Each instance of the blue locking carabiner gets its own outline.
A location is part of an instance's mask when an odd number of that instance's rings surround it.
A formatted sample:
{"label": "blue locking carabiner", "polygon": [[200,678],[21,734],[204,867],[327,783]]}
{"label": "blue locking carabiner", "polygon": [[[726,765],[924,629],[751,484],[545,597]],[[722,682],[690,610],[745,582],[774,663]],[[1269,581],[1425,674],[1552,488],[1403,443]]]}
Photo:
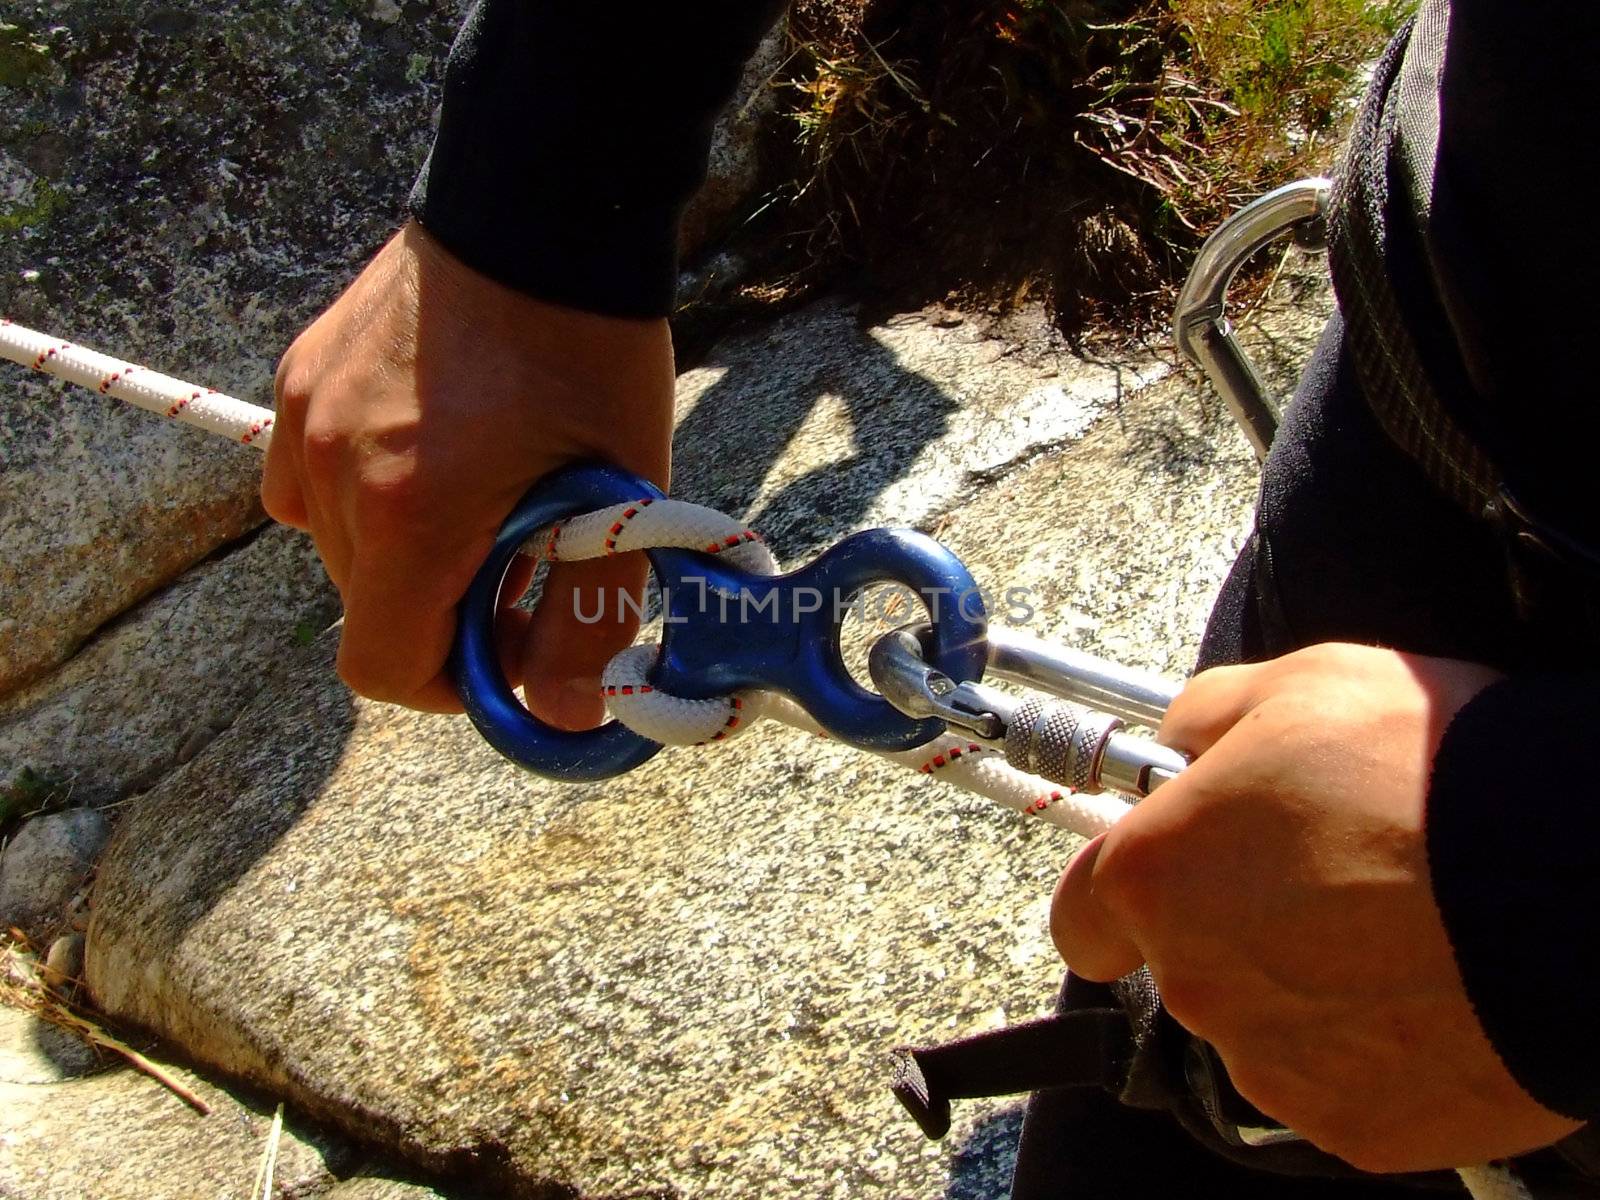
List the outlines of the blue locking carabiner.
{"label": "blue locking carabiner", "polygon": [[[759,576],[698,550],[660,549],[645,550],[663,597],[663,638],[652,682],[666,693],[702,699],[752,688],[780,691],[797,701],[834,737],[869,750],[907,750],[945,732],[940,720],[909,718],[852,679],[840,652],[840,633],[853,597],[874,583],[902,584],[923,598],[933,616],[929,663],[957,680],[980,680],[987,660],[986,615],[980,591],[961,561],[933,539],[910,529],[873,529],[847,537],[805,567],[783,576]],[[624,773],[650,759],[662,746],[614,722],[584,733],[558,730],[538,720],[521,705],[499,669],[493,626],[503,579],[520,548],[535,532],[559,520],[622,502],[664,496],[645,480],[610,466],[584,465],[565,469],[537,483],[507,520],[462,602],[451,668],[462,703],[477,729],[502,754],[538,774],[569,781],[594,781]]]}

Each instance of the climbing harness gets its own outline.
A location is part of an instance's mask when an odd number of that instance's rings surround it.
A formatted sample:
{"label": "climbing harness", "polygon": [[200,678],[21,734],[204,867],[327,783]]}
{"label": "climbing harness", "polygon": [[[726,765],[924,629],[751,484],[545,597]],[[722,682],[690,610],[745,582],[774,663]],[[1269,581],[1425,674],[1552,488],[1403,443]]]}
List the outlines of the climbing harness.
{"label": "climbing harness", "polygon": [[1380,59],[1348,140],[1328,206],[1326,230],[1331,278],[1344,320],[1347,345],[1368,406],[1380,427],[1440,495],[1490,526],[1503,548],[1508,590],[1535,650],[1552,664],[1569,660],[1575,646],[1600,647],[1600,546],[1526,501],[1538,491],[1529,471],[1546,471],[1545,463],[1512,474],[1443,397],[1473,393],[1475,384],[1464,361],[1429,332],[1454,324],[1441,299],[1426,289],[1399,290],[1388,264],[1432,213],[1442,122],[1440,96],[1450,23],[1448,5],[1425,2]]}
{"label": "climbing harness", "polygon": [[[1106,831],[1130,806],[1115,794],[1146,797],[1186,767],[1184,756],[1126,728],[1157,725],[1179,686],[1149,674],[989,625],[983,592],[958,557],[913,529],[873,529],[850,535],[798,570],[782,573],[758,534],[714,509],[668,498],[652,484],[613,467],[586,463],[561,470],[536,484],[508,518],[463,600],[450,668],[470,720],[497,751],[541,775],[573,781],[611,778],[641,765],[665,746],[731,741],[763,718],[847,742],[1087,838]],[[499,668],[493,633],[504,580],[519,554],[553,562],[583,561],[637,550],[647,554],[661,598],[662,641],[623,650],[604,669],[600,686],[612,721],[597,729],[573,733],[543,724],[522,705]],[[1307,248],[1321,247],[1331,183],[1318,178],[1281,188],[1237,212],[1207,241],[1181,294],[1174,326],[1178,345],[1211,378],[1260,458],[1276,433],[1277,415],[1225,315],[1226,290],[1246,258],[1285,233]],[[246,445],[266,448],[273,429],[269,410],[2,320],[0,356]],[[845,665],[840,638],[855,599],[874,584],[898,584],[922,600],[931,619],[882,635],[868,657],[876,695],[857,683]],[[909,1052],[896,1090],[932,1137],[947,1127],[952,1089],[940,1071],[993,1050],[968,1041],[948,1049]],[[1061,1014],[1078,1022],[1071,1037],[1041,1023],[1034,1040],[1061,1055],[1100,1050],[1085,1072],[1103,1072],[1118,1029],[1129,1037],[1124,1007]],[[1230,1109],[1210,1102],[1203,1110],[1230,1145],[1267,1151],[1319,1153],[1239,1101]],[[1503,1166],[1461,1168],[1459,1178],[1476,1200],[1532,1200],[1528,1189]],[[1219,1064],[1186,1085],[1199,1096],[1218,1095]],[[1023,698],[993,688],[987,674],[1044,694]],[[1098,1030],[1087,1044],[1080,1034],[1086,1019]],[[1146,1009],[1160,1008],[1151,985]]]}

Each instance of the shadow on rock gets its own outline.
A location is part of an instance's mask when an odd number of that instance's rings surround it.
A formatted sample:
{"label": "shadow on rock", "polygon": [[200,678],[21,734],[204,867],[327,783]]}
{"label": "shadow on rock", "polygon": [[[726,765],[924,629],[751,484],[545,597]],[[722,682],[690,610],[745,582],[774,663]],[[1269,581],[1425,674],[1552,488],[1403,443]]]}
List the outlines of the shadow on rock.
{"label": "shadow on rock", "polygon": [[1022,1126],[1024,1106],[1020,1103],[995,1113],[981,1120],[952,1156],[949,1180],[943,1200],[1005,1200],[1009,1193],[1018,1142]]}
{"label": "shadow on rock", "polygon": [[727,372],[698,397],[675,431],[675,493],[741,515],[767,538],[781,559],[813,549],[860,526],[875,499],[894,483],[907,477],[921,454],[947,433],[951,417],[963,406],[932,378],[907,368],[861,324],[852,308],[826,303],[768,334],[765,353],[756,363],[742,344],[730,360],[715,352],[699,366]]}
{"label": "shadow on rock", "polygon": [[[332,669],[338,634],[333,630],[281,684],[257,697],[208,748],[140,799],[125,816],[99,869],[86,948],[85,973],[93,997],[107,1011],[154,1028],[204,1061],[218,1061],[206,1051],[210,1004],[249,977],[245,963],[237,973],[222,968],[209,973],[220,995],[180,997],[164,986],[159,965],[182,953],[187,932],[206,921],[230,893],[301,819],[342,757],[356,723],[352,698]],[[258,910],[254,936],[264,948],[294,934],[275,925],[272,911]],[[281,890],[292,894],[302,882],[285,878]]]}

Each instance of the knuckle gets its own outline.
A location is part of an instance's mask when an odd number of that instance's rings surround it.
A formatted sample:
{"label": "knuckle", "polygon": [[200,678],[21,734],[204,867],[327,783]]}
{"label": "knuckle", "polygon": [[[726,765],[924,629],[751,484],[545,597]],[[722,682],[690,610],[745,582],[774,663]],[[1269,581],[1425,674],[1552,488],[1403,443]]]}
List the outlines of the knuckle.
{"label": "knuckle", "polygon": [[332,424],[308,420],[301,439],[303,457],[307,471],[322,476],[334,474],[343,460],[347,439],[343,430]]}
{"label": "knuckle", "polygon": [[309,398],[311,389],[299,364],[300,357],[297,353],[298,342],[292,344],[280,359],[274,372],[273,387],[275,407],[280,413],[291,407],[304,407]]}
{"label": "knuckle", "polygon": [[1236,681],[1259,669],[1255,664],[1236,664],[1212,667],[1200,672],[1187,681],[1174,703],[1174,707],[1202,703],[1209,699],[1211,695],[1219,691],[1232,690]]}
{"label": "knuckle", "polygon": [[1291,677],[1307,674],[1319,677],[1341,674],[1351,667],[1351,658],[1359,652],[1359,648],[1345,643],[1323,642],[1304,647],[1285,656],[1280,661],[1280,668]]}
{"label": "knuckle", "polygon": [[1194,703],[1240,669],[1236,666],[1220,666],[1208,668],[1194,675],[1186,682],[1171,706],[1175,708]]}
{"label": "knuckle", "polygon": [[438,498],[427,479],[414,470],[364,471],[354,484],[353,507],[361,539],[382,542],[397,540],[427,528],[438,507]]}
{"label": "knuckle", "polygon": [[1211,668],[1189,679],[1166,711],[1159,729],[1159,740],[1165,744],[1185,748],[1194,748],[1196,741],[1205,742],[1204,731],[1214,724],[1218,710],[1227,708],[1228,698],[1236,694],[1248,672],[1257,671],[1258,667],[1246,665]]}
{"label": "knuckle", "polygon": [[1092,884],[1105,907],[1123,918],[1133,927],[1142,927],[1165,910],[1171,886],[1173,866],[1160,837],[1142,836],[1129,828],[1127,835],[1107,842],[1097,860]]}
{"label": "knuckle", "polygon": [[1218,684],[1217,673],[1231,668],[1213,668],[1193,676],[1185,683],[1165,712],[1161,728],[1164,734],[1187,725],[1193,712],[1204,711],[1208,697]]}
{"label": "knuckle", "polygon": [[287,352],[279,361],[276,366],[273,382],[273,390],[275,406],[281,412],[290,393],[291,364],[290,356]]}

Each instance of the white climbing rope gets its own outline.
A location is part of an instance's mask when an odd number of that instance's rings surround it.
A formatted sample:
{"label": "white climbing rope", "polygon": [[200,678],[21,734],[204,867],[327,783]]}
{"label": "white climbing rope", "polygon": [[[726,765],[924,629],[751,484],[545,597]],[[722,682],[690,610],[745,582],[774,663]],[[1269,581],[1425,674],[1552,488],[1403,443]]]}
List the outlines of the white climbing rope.
{"label": "white climbing rope", "polygon": [[270,441],[273,412],[211,389],[195,385],[24,327],[0,317],[0,356],[23,365],[243,444],[265,448]]}
{"label": "white climbing rope", "polygon": [[[0,357],[249,446],[265,449],[271,438],[273,413],[269,410],[27,328],[0,317]],[[758,535],[719,511],[682,501],[643,498],[559,522],[529,539],[522,552],[554,561],[577,561],[650,548],[683,548],[721,555],[752,573],[777,574],[777,563]],[[602,674],[602,693],[611,716],[643,736],[671,745],[698,745],[731,740],[765,717],[823,737],[827,734],[797,703],[764,691],[710,699],[675,698],[648,683],[658,647],[639,644],[615,655]],[[1114,796],[1076,793],[1010,767],[1001,751],[949,733],[913,751],[882,753],[883,757],[968,790],[1021,813],[1089,838],[1105,831],[1131,806]],[[1474,1200],[1535,1200],[1529,1190],[1507,1166],[1489,1164],[1458,1169],[1460,1180]]]}

